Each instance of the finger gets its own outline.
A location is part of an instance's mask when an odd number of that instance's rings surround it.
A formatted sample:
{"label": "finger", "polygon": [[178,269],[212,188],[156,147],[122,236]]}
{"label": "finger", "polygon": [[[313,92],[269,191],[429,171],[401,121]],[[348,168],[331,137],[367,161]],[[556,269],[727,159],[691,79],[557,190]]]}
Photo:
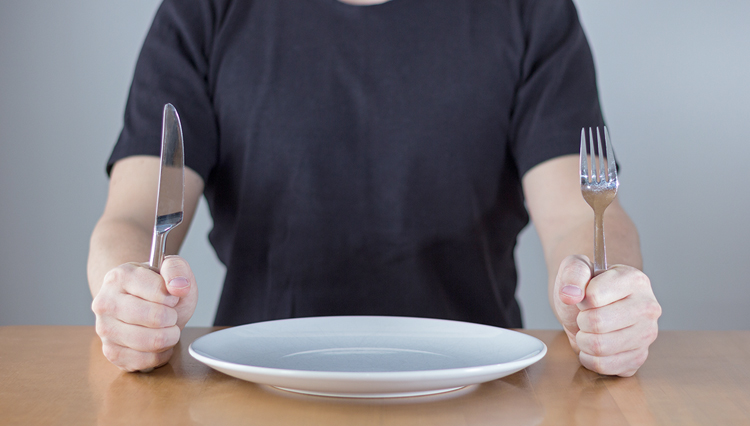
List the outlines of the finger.
{"label": "finger", "polygon": [[104,355],[108,360],[121,369],[129,372],[144,371],[144,372],[167,363],[173,354],[173,349],[170,348],[165,351],[156,353],[150,352],[141,352],[115,344],[103,344],[102,351]]}
{"label": "finger", "polygon": [[180,298],[170,295],[167,291],[164,282],[160,275],[141,264],[132,263],[128,263],[112,270],[108,272],[105,278],[105,284],[120,288],[122,292],[153,302],[173,306],[177,304]]}
{"label": "finger", "polygon": [[597,308],[593,308],[581,311],[578,315],[577,320],[577,324],[580,330],[590,333],[609,333],[618,330],[624,329],[644,320],[656,320],[661,314],[661,307],[655,299],[647,297],[639,297],[634,294],[614,303]]}
{"label": "finger", "polygon": [[593,278],[586,289],[586,297],[579,305],[580,310],[585,310],[605,306],[624,299],[632,294],[636,294],[640,293],[652,296],[651,286],[648,277],[638,269],[622,265],[618,265],[612,267]]}
{"label": "finger", "polygon": [[641,348],[631,351],[619,353],[615,355],[604,357],[595,357],[583,351],[579,353],[579,361],[584,367],[588,369],[604,375],[616,375],[624,377],[629,377],[635,374],[640,367],[644,364],[648,356],[648,348]]}
{"label": "finger", "polygon": [[131,295],[122,295],[123,299],[117,308],[114,317],[125,323],[150,328],[164,328],[176,325],[177,321],[177,313],[175,309],[165,305],[144,300]]}
{"label": "finger", "polygon": [[608,333],[601,334],[579,331],[576,336],[576,341],[580,351],[596,357],[606,357],[638,349],[638,348],[647,347],[655,341],[658,333],[658,327],[656,321],[641,321],[632,326],[623,329]]}
{"label": "finger", "polygon": [[138,325],[151,328],[162,328],[176,325],[177,319],[177,313],[175,309],[168,306],[148,301],[125,293],[109,294],[99,293],[92,303],[92,309],[95,314],[100,317],[110,317],[132,325]]}
{"label": "finger", "polygon": [[174,346],[178,343],[180,336],[180,329],[176,326],[154,329],[125,323],[113,318],[107,317],[99,317],[96,322],[96,331],[105,344],[114,344],[132,349],[141,352],[162,352]]}
{"label": "finger", "polygon": [[580,303],[584,298],[587,293],[587,286],[592,276],[592,267],[588,258],[584,256],[567,256],[561,263],[556,280],[555,287],[559,298],[562,303],[568,305],[574,305]]}
{"label": "finger", "polygon": [[595,333],[600,334],[612,332],[630,327],[640,322],[656,324],[656,320],[661,316],[662,311],[661,307],[654,297],[646,295],[631,295],[626,298],[602,307],[589,309],[581,311],[578,316],[577,321],[580,330],[590,333]]}

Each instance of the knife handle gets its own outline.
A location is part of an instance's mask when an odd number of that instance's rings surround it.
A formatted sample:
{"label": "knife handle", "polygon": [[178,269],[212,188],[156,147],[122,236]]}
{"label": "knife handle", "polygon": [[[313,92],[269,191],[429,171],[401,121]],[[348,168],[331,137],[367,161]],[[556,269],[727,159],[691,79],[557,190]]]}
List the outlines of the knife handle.
{"label": "knife handle", "polygon": [[149,267],[156,272],[159,273],[163,260],[165,252],[167,233],[168,235],[169,230],[162,232],[154,231],[153,233],[150,257],[149,263]]}

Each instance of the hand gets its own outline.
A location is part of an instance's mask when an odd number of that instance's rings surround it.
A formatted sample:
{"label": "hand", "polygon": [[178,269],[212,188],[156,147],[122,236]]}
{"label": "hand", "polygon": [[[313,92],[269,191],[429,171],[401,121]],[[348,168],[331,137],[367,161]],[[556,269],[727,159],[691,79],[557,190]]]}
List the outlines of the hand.
{"label": "hand", "polygon": [[142,264],[130,263],[122,265],[108,272],[105,277],[101,288],[92,303],[92,309],[96,315],[96,331],[102,341],[104,355],[115,365],[126,371],[149,371],[153,368],[166,364],[172,355],[173,348],[179,341],[181,331],[194,312],[197,301],[197,287],[194,276],[187,262],[178,256],[169,256],[164,259],[160,275]]}
{"label": "hand", "polygon": [[592,279],[592,264],[586,256],[568,256],[560,265],[553,291],[553,307],[568,336],[571,345],[578,354],[581,365],[593,371],[607,375],[632,376],[646,360],[650,344],[654,342],[658,333],[657,320],[661,314],[661,308],[655,297],[648,277],[638,269],[616,264]]}

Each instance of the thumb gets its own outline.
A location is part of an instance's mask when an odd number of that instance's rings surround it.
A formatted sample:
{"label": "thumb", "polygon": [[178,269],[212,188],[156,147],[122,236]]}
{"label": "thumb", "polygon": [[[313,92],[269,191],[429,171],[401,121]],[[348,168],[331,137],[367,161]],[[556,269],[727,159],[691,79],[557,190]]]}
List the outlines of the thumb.
{"label": "thumb", "polygon": [[577,318],[580,310],[577,304],[581,302],[585,297],[586,288],[592,275],[591,262],[586,256],[578,255],[566,257],[561,263],[556,277],[552,295],[553,307],[556,315],[561,324],[565,329],[572,340],[578,331]]}
{"label": "thumb", "polygon": [[555,286],[555,291],[561,302],[566,305],[575,305],[583,301],[587,286],[592,277],[592,265],[590,261],[586,256],[580,255],[566,257],[561,263],[556,279]]}
{"label": "thumb", "polygon": [[192,315],[197,304],[198,294],[197,284],[193,273],[187,261],[181,257],[177,256],[167,256],[163,261],[160,272],[166,284],[167,291],[172,295],[181,298],[175,307],[178,314],[178,324],[182,329]]}

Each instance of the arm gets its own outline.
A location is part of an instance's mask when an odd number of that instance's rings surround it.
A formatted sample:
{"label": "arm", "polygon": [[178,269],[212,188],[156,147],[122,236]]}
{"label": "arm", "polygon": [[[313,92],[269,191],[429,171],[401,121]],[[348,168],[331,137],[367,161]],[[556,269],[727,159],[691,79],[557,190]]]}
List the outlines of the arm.
{"label": "arm", "polygon": [[580,362],[586,367],[603,374],[630,376],[645,362],[649,346],[655,339],[658,332],[657,320],[662,312],[647,277],[641,272],[642,262],[637,229],[616,199],[606,210],[604,219],[609,270],[592,279],[592,265],[589,259],[593,253],[593,211],[583,199],[580,190],[578,155],[561,157],[541,163],[525,174],[522,184],[528,208],[541,240],[549,275],[548,287],[550,303],[555,314],[567,334],[572,347],[579,355]]}
{"label": "arm", "polygon": [[[166,257],[160,275],[140,264],[127,262],[145,262],[149,256],[156,204],[156,190],[158,183],[159,157],[137,156],[118,161],[112,171],[108,197],[103,215],[92,233],[87,270],[90,290],[94,298],[92,309],[96,315],[97,332],[102,339],[104,352],[108,359],[120,367],[131,371],[145,369],[166,363],[171,355],[171,348],[178,342],[180,332],[194,311],[197,298],[197,289],[193,275],[187,263],[177,256]],[[167,242],[167,254],[177,253],[189,227],[203,189],[203,181],[194,171],[185,168],[185,200],[184,223],[170,232]]]}

